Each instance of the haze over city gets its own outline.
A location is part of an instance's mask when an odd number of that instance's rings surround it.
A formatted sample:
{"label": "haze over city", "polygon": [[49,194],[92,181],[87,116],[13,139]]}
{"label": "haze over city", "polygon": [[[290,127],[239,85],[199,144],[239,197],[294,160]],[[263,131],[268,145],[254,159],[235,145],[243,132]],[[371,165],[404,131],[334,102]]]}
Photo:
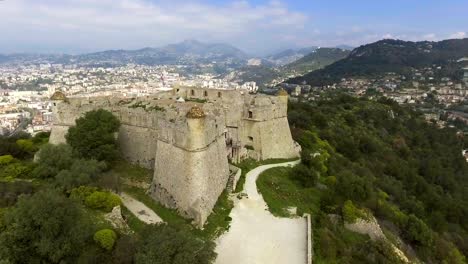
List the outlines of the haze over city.
{"label": "haze over city", "polygon": [[37,53],[81,53],[112,49],[137,49],[145,47],[157,47],[187,39],[196,39],[208,42],[223,42],[231,44],[253,55],[264,55],[284,48],[314,46],[330,46],[345,45],[356,46],[386,38],[394,38],[413,41],[426,40],[432,41],[451,38],[462,38],[467,36],[468,18],[465,13],[468,8],[468,2],[461,0],[439,1],[435,0],[423,1],[407,1],[403,0],[389,1],[342,1],[307,0],[291,1],[233,1],[197,0],[193,1],[119,0],[6,0],[0,2],[0,28],[3,40],[0,44],[0,53],[32,52]]}

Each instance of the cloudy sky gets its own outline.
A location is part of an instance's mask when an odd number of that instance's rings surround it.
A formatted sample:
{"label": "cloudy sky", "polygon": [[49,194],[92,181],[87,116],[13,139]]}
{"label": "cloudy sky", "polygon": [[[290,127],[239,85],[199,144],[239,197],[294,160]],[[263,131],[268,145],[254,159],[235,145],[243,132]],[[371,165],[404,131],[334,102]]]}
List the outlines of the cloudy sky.
{"label": "cloudy sky", "polygon": [[468,37],[468,1],[464,0],[305,0],[290,1],[272,0],[223,1],[217,0],[36,0],[0,0],[0,53],[25,52],[79,53],[110,49],[136,49],[144,47],[155,47],[188,39],[195,39],[206,42],[224,42],[232,44],[251,54],[263,54],[287,47],[301,47],[314,45],[329,46],[344,44],[356,46],[385,38],[397,38],[407,40],[435,40]]}

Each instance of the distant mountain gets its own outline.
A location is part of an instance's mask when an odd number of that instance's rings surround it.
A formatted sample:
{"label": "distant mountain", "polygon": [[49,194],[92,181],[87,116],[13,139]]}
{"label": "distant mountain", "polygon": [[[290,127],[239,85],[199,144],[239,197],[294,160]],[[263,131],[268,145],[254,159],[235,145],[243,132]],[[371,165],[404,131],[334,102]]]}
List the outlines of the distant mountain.
{"label": "distant mountain", "polygon": [[187,40],[180,43],[172,44],[158,48],[145,48],[137,50],[110,50],[73,56],[69,55],[34,55],[30,54],[14,55],[5,55],[0,57],[0,63],[22,63],[27,62],[34,63],[38,62],[61,63],[67,64],[72,63],[87,65],[120,65],[130,63],[149,65],[172,64],[177,64],[188,65],[204,63],[214,63],[220,66],[232,67],[245,65],[248,57],[244,52],[228,44],[217,43],[213,44],[200,42],[195,40]]}
{"label": "distant mountain", "polygon": [[[273,81],[279,82],[291,76],[296,76],[322,68],[338,60],[345,58],[350,52],[350,51],[334,48],[314,48],[310,53],[293,62],[286,65],[278,67],[270,66],[262,60],[260,65],[251,65],[242,67],[223,76],[227,80],[232,81],[243,82],[254,81],[258,84],[260,88],[264,88]],[[283,54],[287,54],[285,51]]]}
{"label": "distant mountain", "polygon": [[266,87],[266,83],[267,84],[274,80],[282,77],[282,72],[277,68],[267,66],[263,65],[253,65],[245,66],[225,74],[226,75],[222,76],[225,80],[242,83],[247,82],[256,82],[259,87],[262,88]]}
{"label": "distant mountain", "polygon": [[287,49],[268,56],[264,60],[268,61],[277,66],[282,66],[293,62],[303,57],[318,48],[319,47],[314,46],[310,47],[297,49]]}
{"label": "distant mountain", "polygon": [[286,81],[292,83],[299,83],[306,82],[312,85],[325,85],[334,83],[338,81],[342,78],[351,77],[376,77],[388,72],[393,72],[399,74],[408,74],[414,69],[418,69],[434,65],[438,65],[442,66],[442,73],[449,77],[455,78],[459,78],[460,69],[457,65],[457,60],[468,55],[468,39],[456,39],[437,42],[421,41],[423,42],[411,42],[398,40],[387,39],[359,47],[353,50],[347,57],[328,66],[323,69],[312,72],[300,77],[294,78]]}
{"label": "distant mountain", "polygon": [[283,67],[286,71],[295,73],[299,74],[303,74],[309,72],[322,68],[346,57],[350,54],[350,51],[338,48],[318,48],[307,55]]}
{"label": "distant mountain", "polygon": [[81,63],[91,62],[128,63],[133,63],[150,65],[167,64],[187,64],[210,63],[216,63],[233,65],[246,63],[248,56],[242,51],[228,44],[216,43],[214,44],[204,43],[194,40],[187,40],[180,43],[172,44],[158,48],[145,48],[137,50],[113,50],[94,53],[77,56],[76,60]]}
{"label": "distant mountain", "polygon": [[349,50],[350,51],[354,49],[355,47],[348,45],[344,44],[342,45],[338,45],[334,47],[337,48],[345,50]]}

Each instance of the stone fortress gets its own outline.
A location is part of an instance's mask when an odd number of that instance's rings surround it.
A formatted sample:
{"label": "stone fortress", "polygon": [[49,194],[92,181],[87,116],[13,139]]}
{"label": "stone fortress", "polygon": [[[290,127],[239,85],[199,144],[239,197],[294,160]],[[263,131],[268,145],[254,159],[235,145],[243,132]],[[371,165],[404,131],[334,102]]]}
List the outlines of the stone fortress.
{"label": "stone fortress", "polygon": [[192,88],[184,88],[180,87],[150,96],[133,98],[123,97],[66,98],[60,91],[51,96],[54,103],[54,122],[49,142],[53,144],[66,143],[65,136],[69,127],[74,125],[76,119],[89,111],[101,108],[110,111],[122,122],[118,136],[119,147],[124,158],[133,163],[155,171],[149,192],[152,197],[168,207],[177,209],[182,216],[193,219],[197,226],[202,227],[218,199],[232,177],[229,162],[237,163],[246,158],[261,160],[276,158],[289,158],[298,157],[300,149],[292,139],[287,118],[287,106],[288,96],[285,91],[280,91],[277,96],[271,96],[259,94],[249,94],[245,91]]}

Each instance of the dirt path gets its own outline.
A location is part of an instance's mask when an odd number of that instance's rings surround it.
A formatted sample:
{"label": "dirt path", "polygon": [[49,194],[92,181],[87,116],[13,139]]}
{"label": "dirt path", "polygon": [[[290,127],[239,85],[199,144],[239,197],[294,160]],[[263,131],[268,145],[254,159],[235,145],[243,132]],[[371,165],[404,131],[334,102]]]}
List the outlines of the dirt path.
{"label": "dirt path", "polygon": [[274,167],[295,165],[299,161],[260,166],[247,173],[244,191],[249,197],[240,199],[234,198],[235,206],[231,212],[230,216],[232,219],[230,230],[219,237],[216,242],[217,244],[216,250],[218,257],[215,263],[220,264],[262,264],[266,263],[271,264],[305,264],[307,251],[306,246],[306,221],[302,218],[279,218],[274,216],[268,211],[267,206],[261,195],[257,192],[256,181],[261,172]]}
{"label": "dirt path", "polygon": [[163,222],[163,220],[151,209],[139,201],[137,200],[125,193],[121,193],[120,197],[124,206],[130,210],[134,215],[142,221],[148,224],[154,224]]}

